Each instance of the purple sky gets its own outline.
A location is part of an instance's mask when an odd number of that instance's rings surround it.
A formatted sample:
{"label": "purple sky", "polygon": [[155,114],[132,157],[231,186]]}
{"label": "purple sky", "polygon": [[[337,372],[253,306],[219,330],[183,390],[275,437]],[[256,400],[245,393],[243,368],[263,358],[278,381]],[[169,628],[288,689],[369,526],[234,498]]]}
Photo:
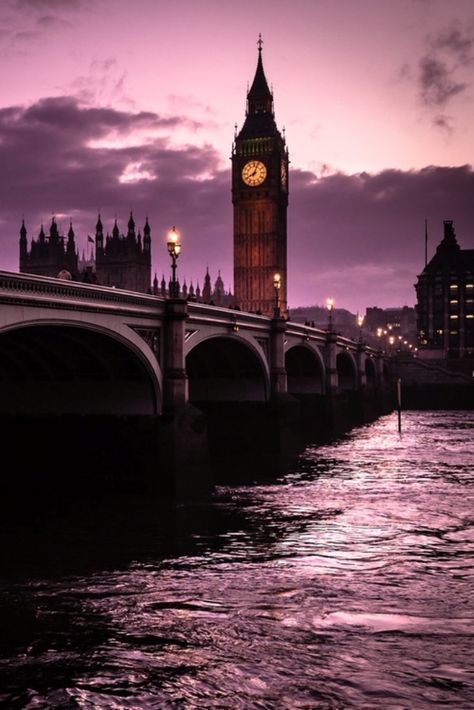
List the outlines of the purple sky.
{"label": "purple sky", "polygon": [[232,286],[232,215],[229,159],[235,123],[243,125],[247,81],[254,79],[259,31],[264,41],[263,61],[268,81],[274,86],[277,125],[285,126],[291,161],[288,251],[289,307],[321,303],[331,294],[337,305],[355,311],[370,306],[413,305],[415,298],[413,284],[424,262],[424,218],[428,218],[430,254],[442,237],[442,219],[454,219],[460,246],[474,249],[474,3],[470,0],[268,0],[199,0],[2,0],[0,4],[0,269],[18,270],[18,231],[23,213],[30,238],[55,213],[65,232],[71,216],[81,250],[86,245],[88,232],[93,233],[98,207],[106,229],[111,229],[115,213],[123,230],[131,208],[140,227],[148,213],[152,230],[154,271],[169,273],[165,234],[174,223],[182,233],[183,248],[178,275],[201,280],[207,263],[214,279],[220,267],[226,286]]}

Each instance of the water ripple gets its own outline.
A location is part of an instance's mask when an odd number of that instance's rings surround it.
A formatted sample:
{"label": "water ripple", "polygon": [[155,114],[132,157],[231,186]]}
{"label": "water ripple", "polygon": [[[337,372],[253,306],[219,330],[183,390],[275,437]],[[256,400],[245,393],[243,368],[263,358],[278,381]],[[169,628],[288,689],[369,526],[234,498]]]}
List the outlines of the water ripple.
{"label": "water ripple", "polygon": [[393,415],[356,430],[330,446],[308,447],[291,472],[272,484],[219,489],[209,506],[179,508],[174,514],[150,512],[149,518],[130,504],[118,516],[85,522],[65,534],[61,520],[35,532],[36,556],[21,538],[8,541],[17,558],[0,589],[1,672],[0,705],[10,710],[64,708],[117,710],[154,708],[317,709],[369,708],[431,710],[436,704],[458,710],[474,707],[474,610],[473,606],[474,494],[474,415],[470,412],[405,412],[401,437]]}

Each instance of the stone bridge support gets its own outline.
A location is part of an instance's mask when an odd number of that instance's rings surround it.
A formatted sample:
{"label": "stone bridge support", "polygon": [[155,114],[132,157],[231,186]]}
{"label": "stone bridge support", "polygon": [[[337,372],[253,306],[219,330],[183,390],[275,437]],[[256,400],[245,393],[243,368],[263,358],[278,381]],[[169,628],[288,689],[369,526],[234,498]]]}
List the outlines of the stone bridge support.
{"label": "stone bridge support", "polygon": [[211,486],[211,475],[207,433],[206,415],[189,404],[188,381],[185,362],[185,325],[188,314],[187,302],[180,299],[170,299],[165,303],[163,370],[163,411],[160,420],[159,470],[163,472],[166,492],[172,496],[181,499],[189,498],[194,500],[208,491]]}
{"label": "stone bridge support", "polygon": [[384,360],[380,353],[376,357],[375,363],[376,373],[376,381],[379,388],[383,387],[384,383]]}
{"label": "stone bridge support", "polygon": [[326,338],[325,363],[326,369],[326,391],[328,395],[334,394],[338,388],[337,356],[337,333],[328,330]]}
{"label": "stone bridge support", "polygon": [[266,445],[267,450],[274,454],[273,466],[281,466],[289,456],[301,446],[301,407],[299,401],[294,397],[288,394],[288,382],[285,364],[285,335],[287,327],[286,321],[280,317],[272,318],[271,325],[270,338],[271,344],[270,357],[271,397],[269,404],[269,416],[271,423],[269,431],[269,439]]}
{"label": "stone bridge support", "polygon": [[365,346],[360,342],[357,349],[356,358],[358,379],[357,384],[358,389],[363,391],[367,386],[367,377],[365,364],[366,356]]}
{"label": "stone bridge support", "polygon": [[287,393],[287,375],[285,367],[285,341],[286,321],[281,318],[274,318],[271,323],[271,391],[272,397]]}
{"label": "stone bridge support", "polygon": [[165,305],[164,338],[163,407],[163,412],[175,412],[184,408],[188,401],[188,383],[186,374],[184,345],[185,335],[185,324],[187,317],[187,302],[183,300],[171,299]]}

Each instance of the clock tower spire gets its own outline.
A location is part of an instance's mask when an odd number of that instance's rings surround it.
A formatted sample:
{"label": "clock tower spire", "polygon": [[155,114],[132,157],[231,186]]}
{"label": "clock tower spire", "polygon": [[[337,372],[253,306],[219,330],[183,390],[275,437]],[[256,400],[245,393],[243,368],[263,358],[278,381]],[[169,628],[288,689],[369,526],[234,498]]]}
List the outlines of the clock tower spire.
{"label": "clock tower spire", "polygon": [[247,107],[245,121],[241,131],[236,134],[232,154],[232,196],[234,208],[234,288],[237,304],[244,310],[273,315],[275,300],[273,281],[274,274],[278,272],[281,276],[280,302],[282,314],[287,314],[287,216],[288,194],[288,153],[285,141],[277,127],[274,116],[273,95],[269,88],[263,68],[261,35],[259,34],[257,66],[254,79],[247,95]]}

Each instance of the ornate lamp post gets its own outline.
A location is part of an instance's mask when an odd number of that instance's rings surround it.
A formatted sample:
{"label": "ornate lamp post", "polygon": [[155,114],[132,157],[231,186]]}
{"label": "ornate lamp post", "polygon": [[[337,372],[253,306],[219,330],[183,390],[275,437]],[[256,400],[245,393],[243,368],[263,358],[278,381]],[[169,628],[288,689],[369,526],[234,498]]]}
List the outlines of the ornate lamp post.
{"label": "ornate lamp post", "polygon": [[176,277],[176,262],[179,256],[181,249],[181,245],[179,242],[179,238],[174,225],[170,233],[169,231],[167,244],[168,252],[172,260],[172,276],[170,292],[170,297],[175,298],[179,296]]}
{"label": "ornate lamp post", "polygon": [[275,297],[274,318],[280,318],[280,296],[281,280],[281,276],[279,273],[275,273],[273,279],[273,284],[275,292]]}
{"label": "ornate lamp post", "polygon": [[329,296],[326,300],[326,306],[328,310],[328,331],[332,331],[333,327],[332,313],[334,308],[334,299],[330,297]]}
{"label": "ornate lamp post", "polygon": [[364,316],[360,314],[358,314],[357,317],[357,322],[359,329],[359,343],[362,343],[362,327],[364,320]]}
{"label": "ornate lamp post", "polygon": [[389,338],[389,342],[390,348],[389,355],[392,356],[393,356],[393,347],[395,340],[394,336],[390,335]]}

